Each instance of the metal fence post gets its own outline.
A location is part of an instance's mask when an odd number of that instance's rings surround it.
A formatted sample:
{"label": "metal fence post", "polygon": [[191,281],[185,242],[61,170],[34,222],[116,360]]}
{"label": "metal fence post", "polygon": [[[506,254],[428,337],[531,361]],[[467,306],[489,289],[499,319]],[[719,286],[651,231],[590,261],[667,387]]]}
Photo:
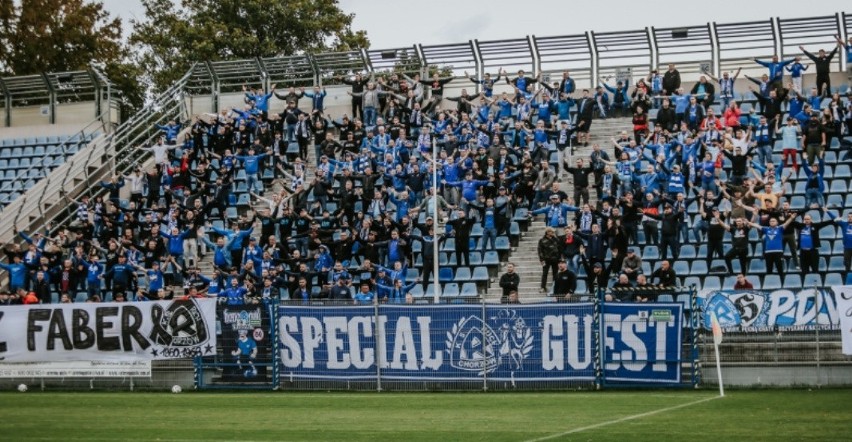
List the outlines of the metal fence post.
{"label": "metal fence post", "polygon": [[701,311],[698,310],[697,295],[697,287],[693,284],[690,289],[690,313],[691,339],[691,353],[692,379],[693,387],[697,388],[700,382],[702,376],[700,354],[698,344],[698,334],[702,325],[700,320],[703,316]]}
{"label": "metal fence post", "polygon": [[[487,324],[486,307],[485,296],[480,297],[481,301],[481,316],[483,325],[481,328],[483,346],[487,341],[488,337],[486,335]],[[485,366],[483,366],[482,374],[483,378],[483,392],[486,392],[488,390],[487,381],[487,370]],[[483,352],[483,356],[486,356],[485,352]]]}
{"label": "metal fence post", "polygon": [[602,290],[600,288],[595,292],[594,301],[593,326],[594,330],[594,357],[595,379],[595,386],[597,390],[601,390],[603,379],[602,360],[603,354],[601,346],[602,344],[601,334],[603,325],[601,319]]}
{"label": "metal fence post", "polygon": [[821,388],[820,381],[821,360],[820,349],[820,323],[819,319],[821,306],[821,292],[814,286],[815,308],[816,308],[815,323],[815,331],[816,351],[815,355],[816,361],[816,387]]}
{"label": "metal fence post", "polygon": [[374,310],[374,318],[376,342],[376,350],[375,354],[376,360],[376,388],[377,392],[382,392],[381,375],[381,369],[383,362],[380,356],[384,353],[379,349],[382,349],[384,345],[382,338],[383,334],[380,328],[380,323],[378,296],[373,298]]}
{"label": "metal fence post", "polygon": [[280,299],[277,303],[270,300],[266,300],[270,322],[270,326],[268,331],[269,335],[269,341],[271,356],[272,369],[271,370],[271,386],[273,391],[280,389],[280,352],[278,351],[277,334],[277,328],[280,315]]}

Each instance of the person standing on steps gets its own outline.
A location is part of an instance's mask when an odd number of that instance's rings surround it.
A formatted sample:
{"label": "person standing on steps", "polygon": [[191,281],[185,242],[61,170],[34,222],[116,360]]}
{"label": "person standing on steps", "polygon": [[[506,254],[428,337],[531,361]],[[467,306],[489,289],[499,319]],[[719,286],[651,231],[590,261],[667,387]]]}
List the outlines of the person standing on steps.
{"label": "person standing on steps", "polygon": [[589,89],[584,89],[582,92],[582,97],[577,104],[578,112],[577,110],[575,129],[576,129],[578,145],[588,146],[590,139],[589,131],[592,122],[595,103],[589,93]]}
{"label": "person standing on steps", "polygon": [[510,262],[506,266],[506,272],[500,277],[499,284],[502,290],[501,303],[508,303],[509,294],[514,291],[517,292],[520,284],[520,277],[515,271],[515,264]]}
{"label": "person standing on steps", "polygon": [[552,270],[554,278],[557,276],[557,268],[558,264],[561,259],[561,252],[560,243],[553,228],[549,227],[545,231],[545,235],[539,240],[538,247],[538,254],[540,262],[542,266],[541,291],[543,293],[547,291],[547,282],[548,272]]}

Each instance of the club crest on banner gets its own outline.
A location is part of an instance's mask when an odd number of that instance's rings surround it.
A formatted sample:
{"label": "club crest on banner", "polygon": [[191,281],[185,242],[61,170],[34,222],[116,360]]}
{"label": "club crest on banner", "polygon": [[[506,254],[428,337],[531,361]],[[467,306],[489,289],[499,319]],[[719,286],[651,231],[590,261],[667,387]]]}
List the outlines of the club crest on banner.
{"label": "club crest on banner", "polygon": [[466,371],[482,373],[489,373],[498,369],[505,360],[509,365],[509,369],[519,371],[523,369],[523,362],[529,355],[533,347],[533,339],[532,332],[523,319],[515,311],[507,310],[501,310],[496,316],[489,318],[499,324],[497,331],[479,317],[474,315],[460,319],[447,334],[446,342],[450,365],[454,368]]}
{"label": "club crest on banner", "polygon": [[207,328],[204,317],[199,307],[193,300],[186,300],[174,301],[165,309],[158,304],[154,305],[151,311],[152,319],[154,324],[151,336],[154,343],[169,347],[193,347],[208,341]]}

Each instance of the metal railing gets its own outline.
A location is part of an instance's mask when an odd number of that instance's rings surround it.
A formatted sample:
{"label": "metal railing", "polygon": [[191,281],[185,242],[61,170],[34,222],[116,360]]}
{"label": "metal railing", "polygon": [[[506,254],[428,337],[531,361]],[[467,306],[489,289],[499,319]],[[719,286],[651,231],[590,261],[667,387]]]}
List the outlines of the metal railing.
{"label": "metal railing", "polygon": [[[806,45],[812,50],[821,47],[829,50],[836,45],[834,35],[846,36],[852,26],[852,17],[843,11],[833,15],[804,18],[773,18],[757,22],[716,23],[612,32],[593,32],[561,36],[531,36],[504,40],[484,41],[474,40],[449,44],[427,45],[414,44],[408,47],[265,58],[258,60],[222,61],[196,65],[192,75],[193,90],[212,90],[214,96],[245,84],[267,86],[271,82],[287,85],[321,84],[339,73],[388,71],[401,67],[414,72],[423,72],[433,65],[460,77],[465,70],[481,78],[484,72],[494,73],[501,66],[511,73],[521,69],[534,75],[540,72],[554,74],[566,69],[577,74],[578,87],[593,87],[598,78],[631,67],[634,77],[644,76],[662,64],[676,63],[683,74],[698,74],[705,68],[718,77],[721,71],[739,68],[760,69],[752,62],[752,58],[768,58],[775,54],[785,57],[802,55],[797,46]],[[841,71],[845,66],[845,57],[837,56],[835,71]]]}
{"label": "metal railing", "polygon": [[[4,222],[0,228],[0,238],[7,240],[12,238],[14,229],[21,231],[38,231],[50,224],[65,225],[72,220],[74,213],[68,209],[65,199],[66,195],[78,198],[85,196],[93,197],[106,193],[96,182],[113,174],[128,174],[136,164],[144,163],[150,154],[136,147],[153,141],[161,133],[153,125],[174,118],[187,117],[184,93],[191,74],[190,72],[109,134],[105,133],[90,141],[87,148],[78,152],[64,164],[38,183],[7,208],[4,214],[16,213],[13,222]],[[86,127],[100,125],[100,120],[96,119]]]}

